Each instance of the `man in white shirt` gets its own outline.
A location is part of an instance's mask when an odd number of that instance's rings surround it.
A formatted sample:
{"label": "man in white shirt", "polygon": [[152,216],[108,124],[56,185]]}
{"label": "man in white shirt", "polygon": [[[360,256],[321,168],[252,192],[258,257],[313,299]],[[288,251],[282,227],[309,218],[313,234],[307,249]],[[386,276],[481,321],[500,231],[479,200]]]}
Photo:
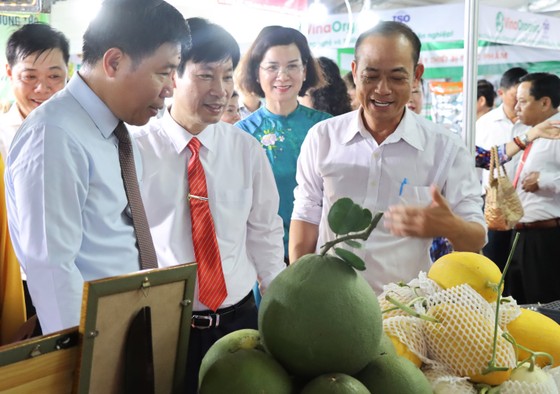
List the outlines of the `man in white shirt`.
{"label": "man in white shirt", "polygon": [[[521,135],[527,131],[529,127],[519,122],[515,109],[517,89],[520,78],[527,74],[526,70],[519,67],[508,69],[501,77],[498,94],[502,101],[501,105],[479,118],[476,123],[476,145],[487,150],[496,145],[501,145],[511,141],[515,137]],[[492,260],[503,270],[509,253],[509,245],[512,233],[510,230],[504,231],[497,231],[488,229],[488,241],[483,250],[483,254]],[[512,181],[521,155],[517,155],[504,165],[507,174]],[[482,173],[482,195],[485,195],[488,184],[489,170],[483,169],[478,171]]]}
{"label": "man in white shirt", "polygon": [[485,243],[485,225],[481,207],[480,190],[471,155],[458,137],[451,134],[444,128],[426,120],[406,108],[413,86],[422,77],[423,65],[418,63],[421,43],[415,33],[406,25],[396,22],[381,22],[373,28],[361,35],[356,43],[355,58],[352,64],[357,96],[362,104],[359,110],[321,122],[310,130],[302,146],[298,164],[295,203],[290,230],[290,262],[305,254],[315,252],[322,244],[335,238],[327,224],[327,213],[334,202],[343,197],[350,197],[353,201],[374,212],[385,211],[384,223],[380,223],[362,248],[352,250],[366,260],[364,275],[376,292],[381,292],[384,284],[401,280],[408,281],[430,266],[429,248],[433,237],[446,236],[458,251],[478,251]]}
{"label": "man in white shirt", "polygon": [[[140,256],[137,233],[131,218],[119,158],[119,141],[114,130],[122,121],[138,125],[144,124],[156,114],[172,91],[174,74],[180,60],[181,48],[188,38],[188,30],[181,14],[165,1],[139,0],[112,0],[104,2],[97,16],[90,24],[84,35],[83,65],[66,87],[30,113],[14,138],[6,164],[6,191],[10,233],[18,260],[26,272],[29,288],[44,334],[79,325],[83,285],[87,281],[134,272],[140,269]],[[156,264],[154,252],[151,264]]]}
{"label": "man in white shirt", "polygon": [[[53,95],[65,87],[67,80],[69,53],[69,43],[66,37],[46,24],[41,23],[25,24],[9,36],[6,46],[6,72],[15,101],[11,106],[8,112],[0,115],[0,149],[1,159],[5,162],[12,141],[17,131],[26,117],[36,108],[46,101]],[[3,283],[9,284],[15,288],[15,292],[5,298],[5,303],[0,307],[1,311],[8,311],[18,305],[18,297],[15,296],[23,284],[23,291],[25,302],[22,306],[27,319],[36,314],[27,285],[25,273],[17,261],[8,233],[7,214],[2,214],[4,223],[0,223],[0,238],[7,240],[3,244],[5,248],[2,252],[3,258],[0,264],[0,270],[3,274]],[[2,327],[9,326],[8,322],[21,325],[23,322],[18,315],[0,316],[3,322]],[[4,195],[2,191],[1,205],[0,210],[6,210]],[[12,338],[0,338],[0,342],[4,342]],[[37,324],[35,334],[40,334],[40,330]],[[3,169],[0,176],[4,176]]]}
{"label": "man in white shirt", "polygon": [[164,267],[195,261],[190,203],[186,198],[193,185],[189,185],[188,164],[192,156],[188,145],[195,138],[201,142],[200,158],[206,179],[210,211],[216,232],[227,296],[215,312],[200,300],[200,274],[197,280],[187,366],[187,393],[196,393],[200,361],[210,346],[221,337],[233,331],[244,328],[257,328],[257,312],[252,290],[257,278],[263,291],[276,275],[285,269],[283,245],[283,225],[278,213],[279,198],[271,168],[259,142],[250,135],[220,119],[233,92],[232,74],[240,55],[238,45],[232,36],[221,27],[199,18],[187,19],[191,30],[192,46],[183,53],[177,76],[172,107],[161,118],[152,120],[147,126],[132,130],[141,152],[144,174],[141,190],[160,266]]}
{"label": "man in white shirt", "polygon": [[[560,198],[560,140],[556,140],[540,138],[530,143],[521,136],[517,141],[525,147],[523,155],[515,176],[518,180],[517,189],[524,211],[524,216],[514,229],[520,233],[519,243],[516,248],[511,265],[506,278],[506,292],[514,297],[519,304],[542,303],[560,300],[560,287],[557,282],[560,277]],[[560,120],[560,78],[554,74],[544,73],[532,73],[521,78],[517,93],[517,104],[515,108],[520,121],[529,126],[534,126],[546,120]]]}

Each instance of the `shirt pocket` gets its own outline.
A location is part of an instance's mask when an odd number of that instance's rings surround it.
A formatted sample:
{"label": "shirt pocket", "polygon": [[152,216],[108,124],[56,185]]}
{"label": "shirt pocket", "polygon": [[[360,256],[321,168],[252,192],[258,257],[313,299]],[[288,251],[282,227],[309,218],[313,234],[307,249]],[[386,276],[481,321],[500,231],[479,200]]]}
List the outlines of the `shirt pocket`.
{"label": "shirt pocket", "polygon": [[420,206],[427,206],[431,204],[432,200],[430,186],[416,186],[408,184],[404,184],[402,190],[402,192],[399,197],[400,203],[405,205]]}

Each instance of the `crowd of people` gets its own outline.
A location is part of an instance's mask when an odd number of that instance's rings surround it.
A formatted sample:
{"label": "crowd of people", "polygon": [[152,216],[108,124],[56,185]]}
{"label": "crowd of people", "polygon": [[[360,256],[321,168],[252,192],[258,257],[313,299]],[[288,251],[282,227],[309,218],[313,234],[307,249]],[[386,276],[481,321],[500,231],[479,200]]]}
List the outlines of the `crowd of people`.
{"label": "crowd of people", "polygon": [[243,55],[234,37],[222,27],[199,17],[186,19],[166,1],[136,0],[106,0],[83,36],[83,66],[68,80],[68,42],[63,35],[45,24],[27,24],[10,36],[6,50],[15,103],[0,119],[0,170],[5,172],[5,185],[0,184],[0,236],[4,293],[9,290],[14,296],[3,299],[0,342],[6,343],[18,336],[18,328],[36,312],[43,334],[79,325],[83,281],[197,261],[198,268],[187,364],[186,392],[196,393],[199,363],[210,346],[225,334],[243,328],[256,328],[258,296],[266,291],[268,284],[288,265],[337,237],[328,226],[328,210],[339,198],[347,197],[373,212],[384,211],[384,218],[362,248],[353,251],[366,262],[365,277],[377,293],[388,282],[408,281],[429,268],[436,250],[483,252],[503,267],[515,231],[521,233],[505,289],[521,303],[545,302],[560,299],[558,263],[560,223],[560,80],[556,75],[514,68],[504,73],[497,93],[502,103],[495,109],[493,84],[479,80],[476,167],[488,167],[490,147],[498,145],[500,159],[514,179],[526,214],[512,231],[488,231],[483,214],[484,187],[475,169],[474,155],[457,135],[421,116],[424,66],[420,61],[421,42],[415,32],[400,22],[380,22],[359,36],[349,74],[343,75],[332,59],[313,57],[305,36],[294,28],[266,26]]}

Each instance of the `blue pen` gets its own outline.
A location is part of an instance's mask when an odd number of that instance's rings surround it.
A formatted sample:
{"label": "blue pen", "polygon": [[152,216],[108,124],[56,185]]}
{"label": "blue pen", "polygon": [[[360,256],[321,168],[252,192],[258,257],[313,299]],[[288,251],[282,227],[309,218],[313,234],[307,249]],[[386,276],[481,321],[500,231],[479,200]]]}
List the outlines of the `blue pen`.
{"label": "blue pen", "polygon": [[404,186],[408,183],[406,176],[401,183],[400,187],[399,196],[402,196]]}

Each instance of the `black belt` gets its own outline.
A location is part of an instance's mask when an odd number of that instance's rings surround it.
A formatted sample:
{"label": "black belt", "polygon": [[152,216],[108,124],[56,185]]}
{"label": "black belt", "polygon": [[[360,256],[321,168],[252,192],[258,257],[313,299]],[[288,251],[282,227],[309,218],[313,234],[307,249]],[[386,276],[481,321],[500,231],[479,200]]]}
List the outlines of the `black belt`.
{"label": "black belt", "polygon": [[222,323],[226,323],[232,321],[236,316],[236,312],[247,310],[255,307],[255,302],[253,292],[252,290],[248,295],[244,297],[241,301],[234,305],[224,308],[219,309],[215,312],[210,310],[198,311],[193,311],[191,322],[191,327],[198,329],[207,329],[217,327]]}
{"label": "black belt", "polygon": [[555,218],[551,219],[543,220],[529,223],[519,223],[515,225],[515,230],[521,230],[540,229],[544,229],[551,228],[560,227],[560,218]]}

